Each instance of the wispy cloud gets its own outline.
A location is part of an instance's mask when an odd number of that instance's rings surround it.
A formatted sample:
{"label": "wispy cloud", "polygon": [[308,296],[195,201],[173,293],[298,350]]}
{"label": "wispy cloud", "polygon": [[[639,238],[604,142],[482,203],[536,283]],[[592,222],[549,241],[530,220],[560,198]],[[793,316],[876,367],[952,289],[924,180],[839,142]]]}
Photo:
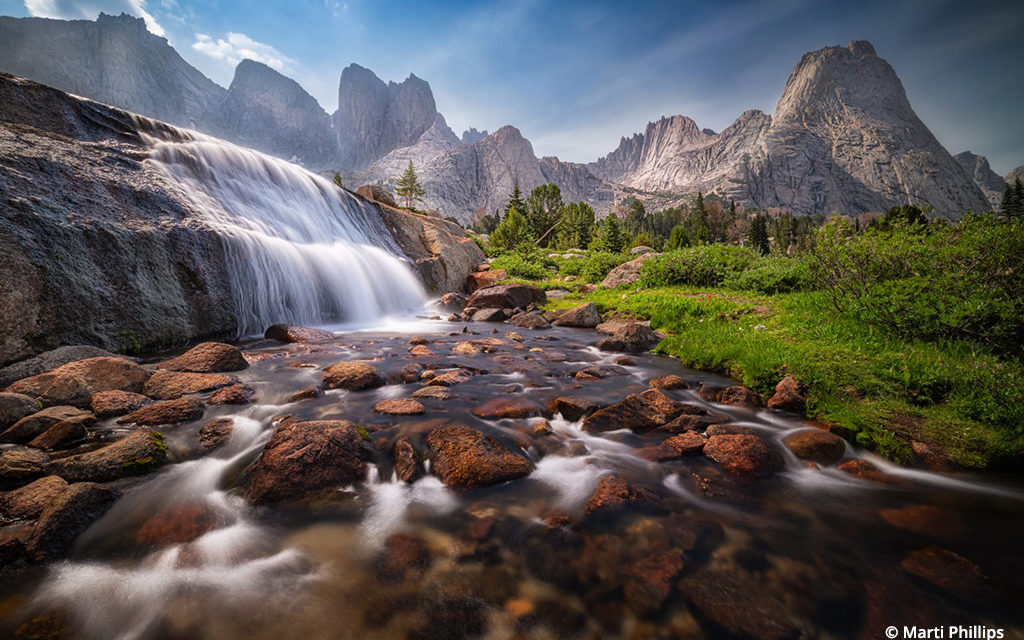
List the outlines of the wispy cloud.
{"label": "wispy cloud", "polygon": [[25,0],[24,4],[29,14],[38,17],[66,19],[95,19],[101,12],[115,15],[126,13],[140,17],[145,21],[147,29],[152,33],[161,37],[165,36],[165,31],[155,18],[147,9],[145,0],[88,0],[84,1],[66,0]]}
{"label": "wispy cloud", "polygon": [[279,71],[284,71],[297,62],[272,46],[257,41],[242,33],[228,32],[225,37],[215,39],[207,34],[197,33],[192,48],[197,51],[216,59],[222,60],[233,66],[247,58],[267,65]]}

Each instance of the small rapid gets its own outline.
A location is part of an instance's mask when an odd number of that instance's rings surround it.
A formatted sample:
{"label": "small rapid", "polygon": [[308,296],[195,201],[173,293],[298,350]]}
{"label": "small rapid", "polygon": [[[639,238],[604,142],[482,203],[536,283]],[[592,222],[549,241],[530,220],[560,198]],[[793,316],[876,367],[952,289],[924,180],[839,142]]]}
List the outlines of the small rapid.
{"label": "small rapid", "polygon": [[272,323],[320,325],[368,326],[386,316],[419,310],[425,301],[424,289],[374,207],[324,179],[291,163],[198,134],[186,137],[163,139],[146,137],[152,146],[150,162],[180,184],[181,193],[224,240],[225,255],[240,336],[261,334]]}

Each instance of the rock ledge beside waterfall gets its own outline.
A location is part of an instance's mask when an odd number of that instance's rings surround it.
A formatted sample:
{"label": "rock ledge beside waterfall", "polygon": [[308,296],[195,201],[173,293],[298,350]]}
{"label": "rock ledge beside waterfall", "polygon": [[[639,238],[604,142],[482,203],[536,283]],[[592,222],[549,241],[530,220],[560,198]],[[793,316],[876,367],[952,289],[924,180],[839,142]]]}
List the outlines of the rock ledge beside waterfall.
{"label": "rock ledge beside waterfall", "polygon": [[[189,140],[193,133],[6,74],[0,74],[0,192],[3,196],[0,219],[0,270],[7,275],[0,282],[0,307],[5,311],[0,333],[0,365],[63,345],[88,344],[114,351],[150,351],[207,337],[234,335],[237,325],[223,240],[197,213],[179,184],[146,160],[149,150],[142,136]],[[452,228],[390,209],[382,214],[389,229],[423,274],[428,288],[453,289],[466,278],[471,265],[479,262],[479,249]]]}

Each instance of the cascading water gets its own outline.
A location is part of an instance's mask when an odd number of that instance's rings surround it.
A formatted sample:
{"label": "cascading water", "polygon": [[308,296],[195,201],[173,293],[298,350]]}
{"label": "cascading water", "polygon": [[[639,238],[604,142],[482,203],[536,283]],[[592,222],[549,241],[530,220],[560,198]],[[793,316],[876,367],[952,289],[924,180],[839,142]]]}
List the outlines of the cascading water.
{"label": "cascading water", "polygon": [[181,185],[182,193],[224,239],[228,270],[240,335],[259,335],[272,323],[366,325],[387,315],[413,311],[423,306],[424,290],[382,222],[377,210],[322,178],[291,163],[198,134],[177,139],[151,138],[153,164],[170,175]]}

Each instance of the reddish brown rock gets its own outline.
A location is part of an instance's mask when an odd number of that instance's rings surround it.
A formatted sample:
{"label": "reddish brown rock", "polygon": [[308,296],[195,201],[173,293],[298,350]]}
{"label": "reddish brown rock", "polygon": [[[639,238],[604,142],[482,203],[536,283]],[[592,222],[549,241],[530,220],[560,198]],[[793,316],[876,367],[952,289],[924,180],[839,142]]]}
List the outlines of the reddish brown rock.
{"label": "reddish brown rock", "polygon": [[717,401],[722,404],[737,406],[754,408],[764,406],[761,396],[752,390],[741,385],[734,385],[724,389],[718,393]]}
{"label": "reddish brown rock", "polygon": [[415,391],[412,395],[413,398],[429,398],[439,400],[448,400],[454,397],[445,386],[425,386]]}
{"label": "reddish brown rock", "polygon": [[472,373],[462,369],[458,369],[436,375],[427,382],[427,385],[436,386],[450,387],[460,383],[468,381],[472,378]]}
{"label": "reddish brown rock", "polygon": [[323,378],[325,387],[329,389],[343,389],[351,391],[357,391],[379,387],[384,385],[386,381],[384,377],[378,369],[369,363],[357,361],[347,361],[335,364],[325,369]]}
{"label": "reddish brown rock", "polygon": [[459,355],[473,355],[477,354],[481,351],[469,342],[459,342],[454,346],[452,348],[452,354]]}
{"label": "reddish brown rock", "polygon": [[373,411],[377,413],[396,415],[419,415],[424,413],[426,409],[423,404],[412,398],[394,398],[378,401],[373,407]]}
{"label": "reddish brown rock", "polygon": [[409,355],[416,357],[422,357],[436,355],[427,346],[420,344],[413,346],[408,350]]}
{"label": "reddish brown rock", "polygon": [[649,382],[650,386],[655,388],[671,390],[676,389],[686,389],[690,387],[683,378],[677,375],[667,375],[652,379]]}
{"label": "reddish brown rock", "polygon": [[214,342],[205,342],[197,345],[180,356],[159,363],[156,368],[174,371],[202,373],[211,373],[241,371],[247,368],[248,364],[238,348],[224,343]]}
{"label": "reddish brown rock", "polygon": [[628,375],[628,371],[621,367],[616,365],[597,365],[584,368],[576,373],[575,378],[579,380],[594,380],[612,377]]}
{"label": "reddish brown rock", "polygon": [[631,564],[628,569],[628,577],[624,586],[624,595],[626,603],[635,611],[641,614],[650,614],[661,609],[671,592],[673,584],[683,570],[684,564],[682,551],[677,549],[668,549],[654,553]]}
{"label": "reddish brown rock", "polygon": [[318,386],[312,386],[299,391],[289,396],[287,402],[292,403],[304,400],[321,398],[324,394],[323,389]]}
{"label": "reddish brown rock", "polygon": [[959,521],[952,513],[931,505],[917,504],[899,508],[888,508],[879,510],[879,514],[886,522],[895,527],[920,535],[944,535],[960,532]]}
{"label": "reddish brown rock", "polygon": [[502,396],[496,396],[471,410],[474,416],[489,420],[510,419],[522,419],[541,415],[541,408],[538,404],[526,397],[519,395],[506,395]]}
{"label": "reddish brown rock", "polygon": [[637,362],[634,357],[626,356],[618,356],[612,361],[616,364],[622,366],[636,366]]}
{"label": "reddish brown rock", "polygon": [[125,477],[147,473],[163,465],[167,457],[167,449],[161,432],[146,430],[140,430],[131,433],[122,439],[99,449],[54,460],[47,463],[44,468],[47,473],[57,475],[72,483],[88,481],[97,482],[106,482]]}
{"label": "reddish brown rock", "polygon": [[467,275],[466,285],[467,291],[474,292],[485,287],[489,287],[495,285],[498,281],[503,280],[508,278],[507,270],[501,269],[488,269]]}
{"label": "reddish brown rock", "polygon": [[619,509],[629,504],[649,501],[653,495],[646,488],[634,486],[626,480],[615,475],[610,475],[602,478],[586,503],[584,509],[584,515],[588,516],[598,512],[605,512]]}
{"label": "reddish brown rock", "polygon": [[144,426],[171,425],[198,420],[203,416],[205,409],[203,402],[195,398],[179,398],[174,400],[170,400],[154,403],[122,417],[117,420],[117,424],[132,424]]}
{"label": "reddish brown rock", "polygon": [[784,461],[781,454],[762,439],[754,435],[715,435],[710,437],[704,447],[704,454],[716,461],[731,475],[750,478],[762,478],[784,469]]}
{"label": "reddish brown rock", "polygon": [[202,448],[208,450],[215,448],[223,444],[229,439],[234,427],[234,420],[230,418],[218,418],[207,423],[199,430],[199,443]]}
{"label": "reddish brown rock", "polygon": [[400,370],[393,377],[394,382],[406,384],[415,382],[421,379],[424,369],[423,365],[417,362],[408,362],[402,366]]}
{"label": "reddish brown rock", "polygon": [[511,324],[517,327],[527,329],[538,330],[550,328],[551,324],[544,314],[540,312],[519,313],[511,318]]}
{"label": "reddish brown rock", "polygon": [[119,497],[118,493],[101,485],[90,482],[81,482],[70,486],[50,503],[41,514],[26,545],[26,552],[38,563],[62,557],[76,537],[108,510]]}
{"label": "reddish brown rock", "polygon": [[208,505],[197,503],[183,504],[165,508],[149,518],[142,524],[136,533],[136,542],[147,545],[162,546],[187,543],[224,524],[223,519]]}
{"label": "reddish brown rock", "polygon": [[22,447],[0,451],[0,481],[3,485],[18,484],[37,478],[44,475],[44,466],[50,457],[44,452],[33,448]]}
{"label": "reddish brown rock", "polygon": [[982,571],[975,563],[952,551],[935,547],[929,547],[911,552],[901,563],[904,570],[915,577],[928,582],[940,588],[951,592],[962,598],[979,602],[988,601],[992,592]]}
{"label": "reddish brown rock", "polygon": [[467,307],[486,308],[513,309],[517,308],[525,309],[532,304],[539,304],[547,301],[544,291],[535,286],[518,283],[510,283],[484,287],[474,292],[467,302]]}
{"label": "reddish brown rock", "polygon": [[796,379],[791,376],[785,376],[777,385],[774,393],[766,405],[770,408],[801,414],[806,413],[807,403],[800,386]]}
{"label": "reddish brown rock", "polygon": [[900,478],[887,473],[881,470],[877,466],[866,460],[858,458],[846,461],[838,465],[837,468],[859,479],[871,481],[886,484],[902,484],[904,481]]}
{"label": "reddish brown rock", "polygon": [[601,321],[600,315],[595,305],[591,301],[562,312],[552,323],[557,326],[588,328],[592,328],[597,326]]}
{"label": "reddish brown rock", "polygon": [[423,345],[429,344],[430,341],[426,338],[422,336],[417,336],[410,339],[408,343],[412,346]]}
{"label": "reddish brown rock", "polygon": [[34,398],[22,394],[14,393],[0,392],[0,433],[18,421],[25,417],[37,412],[43,408],[40,402]]}
{"label": "reddish brown rock", "polygon": [[15,423],[0,435],[0,442],[20,444],[28,442],[41,435],[51,427],[59,422],[79,422],[86,426],[90,426],[95,420],[94,414],[71,406],[52,406],[25,417]]}
{"label": "reddish brown rock", "polygon": [[84,440],[88,435],[88,430],[84,421],[80,420],[65,420],[56,423],[50,427],[46,431],[29,442],[28,446],[46,450],[65,449]]}
{"label": "reddish brown rock", "polygon": [[394,464],[396,475],[402,481],[408,483],[414,482],[423,476],[424,470],[417,451],[411,441],[408,437],[400,437],[395,443],[393,450]]}
{"label": "reddish brown rock", "polygon": [[432,468],[446,486],[463,489],[492,485],[528,475],[534,467],[527,459],[511,452],[505,445],[476,429],[461,425],[449,425],[432,430],[426,437],[427,444],[434,454]]}
{"label": "reddish brown rock", "polygon": [[467,297],[460,293],[450,292],[442,295],[440,301],[441,310],[453,313],[459,313],[466,307]]}
{"label": "reddish brown rock", "polygon": [[560,413],[565,420],[576,421],[596,411],[601,407],[598,401],[590,398],[566,396],[560,396],[553,401],[552,408],[552,413]]}
{"label": "reddish brown rock", "polygon": [[152,403],[152,399],[142,394],[123,391],[115,390],[111,391],[101,391],[93,395],[91,402],[91,408],[96,417],[102,419],[124,415]]}
{"label": "reddish brown rock", "polygon": [[672,437],[655,446],[639,449],[635,452],[639,456],[655,462],[663,462],[701,454],[707,441],[706,437],[695,431],[688,431]]}
{"label": "reddish brown rock", "polygon": [[[717,425],[721,422],[728,419],[726,416],[716,415],[709,415],[702,409],[693,405],[684,405],[686,408],[683,413],[676,418],[655,430],[661,433],[679,434],[691,431],[703,431]],[[710,433],[706,435],[714,435]]]}
{"label": "reddish brown rock", "polygon": [[354,423],[341,420],[326,420],[303,422],[284,421],[276,429],[253,468],[247,498],[257,505],[302,497],[312,492],[339,487],[365,478],[370,451]]}
{"label": "reddish brown rock", "polygon": [[429,564],[430,556],[426,543],[422,538],[404,533],[394,533],[385,540],[381,568],[386,577],[393,579],[404,579],[409,572],[424,568]]}
{"label": "reddish brown rock", "polygon": [[649,389],[640,393],[627,395],[622,401],[599,410],[587,416],[581,425],[586,432],[601,432],[620,429],[629,429],[637,433],[647,433],[669,422],[679,416],[684,410],[683,405],[656,389]]}
{"label": "reddish brown rock", "polygon": [[647,351],[657,345],[659,338],[647,324],[636,321],[619,324],[613,334],[596,342],[597,348],[605,351],[628,352],[638,353]]}
{"label": "reddish brown rock", "polygon": [[843,439],[823,429],[809,428],[786,435],[783,439],[783,444],[798,457],[804,460],[808,460],[823,465],[831,465],[837,463],[845,453],[846,444]]}
{"label": "reddish brown rock", "polygon": [[705,435],[709,437],[717,435],[747,435],[758,436],[758,430],[752,427],[734,424],[714,424],[705,428]]}
{"label": "reddish brown rock", "polygon": [[169,400],[176,399],[189,394],[212,391],[236,383],[237,379],[232,376],[222,374],[181,372],[166,370],[157,370],[146,383],[143,390],[144,394],[156,400]]}
{"label": "reddish brown rock", "polygon": [[20,380],[9,386],[5,391],[26,395],[37,399],[46,406],[69,405],[82,408],[88,407],[94,394],[100,391],[117,390],[141,392],[144,384],[151,374],[133,361],[118,357],[95,357],[69,363],[51,371]]}
{"label": "reddish brown rock", "polygon": [[255,392],[253,388],[246,384],[242,383],[236,383],[221,389],[209,397],[206,402],[211,405],[221,405],[225,404],[238,405],[249,404],[254,396]]}
{"label": "reddish brown rock", "polygon": [[46,476],[18,489],[4,493],[0,493],[0,512],[5,519],[18,520],[34,520],[68,488],[68,482],[57,476]]}

